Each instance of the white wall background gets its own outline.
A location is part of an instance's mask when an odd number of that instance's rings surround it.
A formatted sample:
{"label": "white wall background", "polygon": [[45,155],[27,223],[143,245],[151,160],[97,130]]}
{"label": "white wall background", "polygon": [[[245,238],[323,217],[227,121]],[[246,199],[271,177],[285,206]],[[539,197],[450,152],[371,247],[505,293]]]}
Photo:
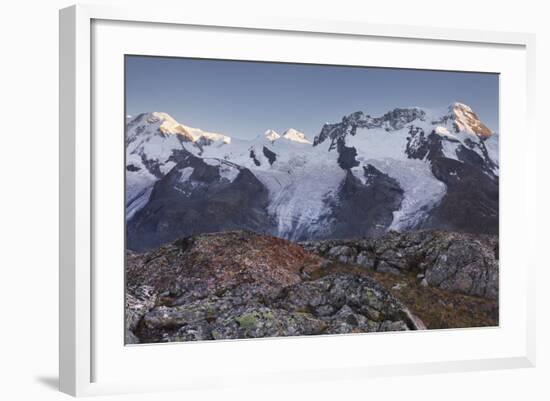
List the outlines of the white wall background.
{"label": "white wall background", "polygon": [[[70,0],[3,1],[0,11],[0,342],[0,397],[7,400],[46,400],[67,398],[57,392],[57,338],[58,178],[58,9],[73,4]],[[537,33],[537,60],[538,170],[540,185],[538,204],[540,218],[538,231],[539,251],[537,307],[538,343],[538,366],[533,369],[375,379],[360,382],[339,382],[268,389],[252,386],[246,391],[211,392],[196,394],[164,394],[118,397],[133,400],[153,400],[184,396],[188,399],[248,399],[252,400],[309,399],[439,399],[454,400],[477,399],[549,399],[550,393],[547,382],[550,377],[549,327],[550,277],[546,249],[549,204],[548,175],[550,171],[545,162],[545,149],[550,149],[550,129],[547,123],[550,62],[550,32],[545,1],[526,0],[513,2],[468,0],[445,1],[418,0],[364,1],[342,0],[323,5],[320,1],[277,0],[268,2],[239,0],[223,1],[191,0],[168,1],[138,1],[156,7],[179,4],[182,8],[208,10],[214,13],[254,13],[343,20],[358,19],[371,22],[530,32]],[[96,0],[95,3],[136,4],[136,0]]]}

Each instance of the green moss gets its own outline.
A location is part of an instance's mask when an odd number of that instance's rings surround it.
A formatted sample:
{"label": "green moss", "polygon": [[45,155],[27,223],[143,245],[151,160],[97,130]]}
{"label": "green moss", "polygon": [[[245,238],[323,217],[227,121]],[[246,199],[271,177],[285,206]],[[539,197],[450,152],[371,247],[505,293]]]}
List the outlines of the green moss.
{"label": "green moss", "polygon": [[247,329],[251,329],[257,327],[260,323],[260,319],[264,325],[265,324],[269,325],[269,322],[275,320],[275,317],[271,311],[262,311],[260,312],[256,311],[254,312],[246,313],[236,318],[237,323],[238,321],[239,326],[246,330]]}
{"label": "green moss", "polygon": [[249,314],[244,314],[236,318],[236,320],[240,326],[244,329],[250,329],[256,326],[258,317],[257,314],[253,313],[247,313]]}

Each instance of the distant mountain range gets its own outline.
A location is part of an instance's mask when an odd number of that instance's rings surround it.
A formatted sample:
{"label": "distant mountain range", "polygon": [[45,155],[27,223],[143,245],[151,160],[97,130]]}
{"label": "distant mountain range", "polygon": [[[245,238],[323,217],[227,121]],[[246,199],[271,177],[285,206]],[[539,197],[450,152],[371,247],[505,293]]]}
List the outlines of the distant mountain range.
{"label": "distant mountain range", "polygon": [[391,229],[403,231],[425,228],[435,228],[477,233],[498,233],[499,174],[498,133],[492,132],[467,105],[455,103],[438,111],[416,108],[397,108],[377,118],[359,111],[346,116],[339,122],[325,125],[311,141],[304,133],[291,128],[281,134],[269,129],[252,140],[244,140],[183,125],[163,112],[144,113],[126,121],[126,197],[127,247],[133,250],[145,250],[184,236],[209,232],[245,229],[277,236],[294,241],[378,236]]}

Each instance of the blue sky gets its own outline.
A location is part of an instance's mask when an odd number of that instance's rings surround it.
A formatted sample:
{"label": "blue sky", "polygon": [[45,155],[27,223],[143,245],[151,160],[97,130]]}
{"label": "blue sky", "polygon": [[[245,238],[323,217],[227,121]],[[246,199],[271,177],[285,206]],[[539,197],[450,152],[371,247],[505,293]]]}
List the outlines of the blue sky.
{"label": "blue sky", "polygon": [[126,56],[126,114],[131,115],[152,111],[167,112],[183,124],[240,138],[253,138],[270,128],[281,132],[291,127],[302,131],[311,139],[318,134],[324,122],[339,122],[343,116],[360,110],[373,116],[379,116],[396,107],[416,106],[430,108],[442,108],[455,101],[468,104],[492,130],[498,131],[498,74],[493,74],[314,65],[210,60],[158,57]]}

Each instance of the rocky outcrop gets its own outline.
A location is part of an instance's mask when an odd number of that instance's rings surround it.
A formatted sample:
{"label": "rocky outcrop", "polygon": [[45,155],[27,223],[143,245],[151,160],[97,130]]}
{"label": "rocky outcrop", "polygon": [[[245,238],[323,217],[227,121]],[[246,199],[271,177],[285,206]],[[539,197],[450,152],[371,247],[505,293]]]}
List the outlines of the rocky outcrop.
{"label": "rocky outcrop", "polygon": [[356,264],[375,271],[399,274],[414,274],[426,285],[460,293],[494,299],[498,299],[499,268],[498,237],[487,235],[479,235],[451,232],[427,230],[423,231],[400,233],[393,231],[381,237],[372,239],[313,241],[302,243],[304,248],[321,256],[344,263]]}
{"label": "rocky outcrop", "polygon": [[142,322],[135,332],[139,340],[147,342],[250,338],[266,337],[369,332],[420,329],[425,327],[403,305],[375,282],[366,278],[349,274],[327,276],[317,280],[306,281],[287,287],[266,287],[243,284],[228,288],[222,292],[181,304],[163,305],[155,307],[143,315]]}
{"label": "rocky outcrop", "polygon": [[383,173],[370,164],[363,168],[363,174],[368,183],[364,183],[352,173],[348,171],[338,190],[337,202],[328,202],[329,217],[331,230],[328,234],[331,238],[349,238],[377,236],[383,234],[392,223],[394,214],[400,207],[404,198],[403,193],[396,180]]}
{"label": "rocky outcrop", "polygon": [[155,183],[146,205],[136,213],[126,226],[128,248],[137,251],[145,251],[180,238],[198,233],[213,232],[236,229],[247,229],[263,232],[274,231],[275,224],[267,213],[268,199],[268,192],[264,185],[247,169],[225,161],[218,161],[213,165],[187,152],[179,152],[170,159],[175,165],[169,172]]}
{"label": "rocky outcrop", "polygon": [[320,133],[314,139],[314,147],[327,140],[331,140],[331,148],[336,147],[336,144],[339,139],[344,139],[348,134],[354,136],[359,128],[373,129],[376,128],[382,128],[388,131],[393,130],[398,130],[403,128],[409,123],[417,119],[424,120],[425,116],[425,112],[418,108],[397,108],[387,113],[380,117],[373,117],[360,111],[355,112],[349,115],[343,117],[341,122],[333,124],[324,124]]}
{"label": "rocky outcrop", "polygon": [[490,169],[492,165],[485,161],[475,152],[464,147],[458,153],[463,161],[446,158],[433,158],[431,167],[433,175],[446,185],[447,191],[445,195],[434,209],[430,211],[429,216],[420,228],[432,228],[465,231],[472,233],[482,233],[498,235],[499,229],[499,178],[492,174]]}
{"label": "rocky outcrop", "polygon": [[239,231],[188,237],[144,254],[128,253],[127,258],[126,275],[127,279],[126,316],[127,343],[249,338],[272,336],[286,336],[425,329],[423,323],[385,289],[371,278],[349,272],[322,274],[327,261],[297,245],[283,239]]}

